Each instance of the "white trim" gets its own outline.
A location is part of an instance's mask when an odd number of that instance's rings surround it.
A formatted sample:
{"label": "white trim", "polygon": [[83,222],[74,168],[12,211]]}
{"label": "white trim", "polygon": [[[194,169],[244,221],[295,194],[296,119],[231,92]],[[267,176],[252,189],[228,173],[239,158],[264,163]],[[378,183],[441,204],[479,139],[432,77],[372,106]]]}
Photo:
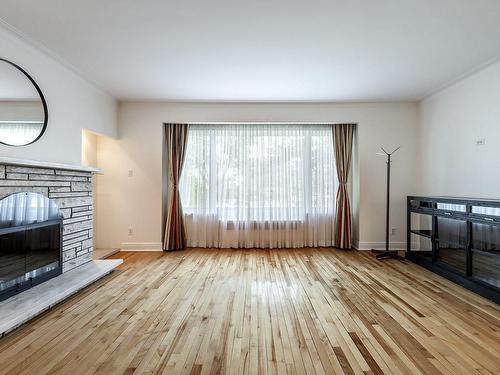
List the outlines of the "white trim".
{"label": "white trim", "polygon": [[[25,43],[38,52],[44,55],[55,62],[59,64],[80,78],[104,93],[106,93],[116,100],[116,97],[107,90],[99,83],[83,72],[68,61],[41,42],[32,38],[9,23],[2,19],[0,19],[0,27],[12,36],[23,43]],[[1,56],[5,58],[7,56]]]}
{"label": "white trim", "polygon": [[160,242],[143,242],[145,243],[137,242],[123,242],[125,243],[121,243],[121,246],[120,251],[162,251],[162,243]]}
{"label": "white trim", "polygon": [[64,170],[80,171],[87,172],[98,173],[102,173],[102,170],[96,168],[84,166],[69,164],[64,164],[53,162],[49,162],[30,160],[21,159],[6,157],[0,157],[0,165],[10,165],[27,167],[42,168],[46,168]]}
{"label": "white trim", "polygon": [[[358,250],[373,250],[371,249],[380,250],[385,250],[385,244],[384,240],[379,242],[357,242],[353,243],[353,247]],[[390,245],[390,250],[401,250],[405,251],[406,249],[406,242],[391,242]]]}
{"label": "white trim", "polygon": [[[163,251],[161,242],[125,242],[121,244],[120,251]],[[354,241],[352,247],[358,250],[362,250],[362,251],[374,249],[379,250],[385,250],[385,241],[375,242],[362,242]],[[406,242],[390,242],[390,250],[406,250]]]}
{"label": "white trim", "polygon": [[437,94],[457,84],[478,73],[482,71],[487,69],[500,61],[500,55],[497,55],[490,59],[485,62],[475,66],[463,73],[458,76],[446,81],[446,82],[430,90],[425,93],[419,98],[417,98],[416,102],[419,103],[423,102],[426,99],[432,97]]}
{"label": "white trim", "polygon": [[359,250],[359,240],[357,239],[353,239],[352,242],[352,248]]}

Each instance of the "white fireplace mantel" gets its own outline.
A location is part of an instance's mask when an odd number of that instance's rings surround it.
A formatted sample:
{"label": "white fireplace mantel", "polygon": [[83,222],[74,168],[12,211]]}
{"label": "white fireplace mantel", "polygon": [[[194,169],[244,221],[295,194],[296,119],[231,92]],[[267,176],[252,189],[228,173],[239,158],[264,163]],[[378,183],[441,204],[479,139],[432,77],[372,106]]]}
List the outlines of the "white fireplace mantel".
{"label": "white fireplace mantel", "polygon": [[76,171],[89,172],[97,174],[101,174],[102,170],[92,167],[70,164],[64,164],[60,163],[30,160],[21,159],[6,157],[0,157],[0,164],[18,166],[27,167],[48,168],[55,169]]}

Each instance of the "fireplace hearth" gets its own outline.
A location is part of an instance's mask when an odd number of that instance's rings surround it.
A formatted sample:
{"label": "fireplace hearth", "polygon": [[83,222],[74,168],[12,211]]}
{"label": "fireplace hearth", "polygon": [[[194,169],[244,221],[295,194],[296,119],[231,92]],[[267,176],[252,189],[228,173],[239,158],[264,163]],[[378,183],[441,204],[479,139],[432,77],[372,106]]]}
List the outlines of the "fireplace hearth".
{"label": "fireplace hearth", "polygon": [[0,301],[43,282],[62,273],[62,229],[63,217],[60,210],[54,201],[39,193],[29,192],[20,192],[8,196],[0,200]]}

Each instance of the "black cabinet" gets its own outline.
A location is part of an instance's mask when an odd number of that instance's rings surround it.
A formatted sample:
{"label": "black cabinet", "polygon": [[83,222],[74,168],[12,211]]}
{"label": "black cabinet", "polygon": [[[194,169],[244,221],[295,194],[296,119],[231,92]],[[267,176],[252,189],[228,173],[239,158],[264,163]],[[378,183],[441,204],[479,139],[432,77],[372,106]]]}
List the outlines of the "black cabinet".
{"label": "black cabinet", "polygon": [[489,200],[443,197],[427,197],[409,196],[407,200],[407,225],[408,229],[406,258],[415,262],[500,304],[500,200]]}

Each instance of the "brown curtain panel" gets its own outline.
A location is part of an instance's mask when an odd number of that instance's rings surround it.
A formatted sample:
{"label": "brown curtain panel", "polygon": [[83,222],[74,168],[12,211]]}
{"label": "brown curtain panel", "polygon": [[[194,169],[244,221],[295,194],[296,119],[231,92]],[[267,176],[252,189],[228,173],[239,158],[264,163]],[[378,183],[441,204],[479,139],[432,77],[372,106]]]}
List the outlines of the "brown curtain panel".
{"label": "brown curtain panel", "polygon": [[186,236],[183,218],[183,214],[179,189],[179,183],[184,163],[189,129],[189,125],[185,124],[164,124],[165,130],[165,165],[167,169],[168,189],[168,196],[166,210],[166,214],[165,233],[163,245],[163,250],[174,250],[186,248]]}
{"label": "brown curtain panel", "polygon": [[336,167],[339,184],[336,200],[335,235],[334,243],[336,247],[342,249],[350,249],[352,244],[351,239],[351,211],[347,184],[351,166],[353,138],[355,124],[335,124],[333,127],[333,134],[334,148]]}

